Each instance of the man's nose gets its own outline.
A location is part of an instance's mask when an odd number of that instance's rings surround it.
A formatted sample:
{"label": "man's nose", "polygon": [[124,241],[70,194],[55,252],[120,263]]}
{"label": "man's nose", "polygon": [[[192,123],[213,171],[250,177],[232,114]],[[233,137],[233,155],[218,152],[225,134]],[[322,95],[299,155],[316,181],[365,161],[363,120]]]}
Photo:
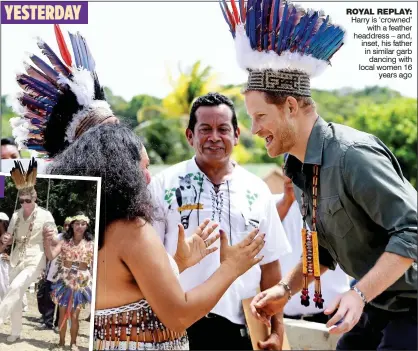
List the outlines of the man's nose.
{"label": "man's nose", "polygon": [[254,136],[255,135],[259,133],[260,129],[259,125],[253,120],[252,119],[251,132]]}
{"label": "man's nose", "polygon": [[220,140],[221,140],[220,135],[217,130],[213,130],[209,136],[208,140],[213,141],[211,142],[216,142]]}

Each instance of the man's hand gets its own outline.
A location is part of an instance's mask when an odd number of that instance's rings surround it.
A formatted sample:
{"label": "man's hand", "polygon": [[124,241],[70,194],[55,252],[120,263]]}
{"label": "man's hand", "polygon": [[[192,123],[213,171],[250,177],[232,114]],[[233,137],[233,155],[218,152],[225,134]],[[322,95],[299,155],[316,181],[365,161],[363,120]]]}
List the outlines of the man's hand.
{"label": "man's hand", "polygon": [[185,233],[184,228],[181,224],[177,225],[179,229],[177,249],[174,258],[179,267],[180,271],[182,271],[200,262],[203,258],[217,250],[217,247],[209,248],[219,237],[219,234],[216,235],[210,238],[209,237],[217,227],[218,223],[210,223],[210,219],[207,219],[201,223],[192,236],[185,238]]}
{"label": "man's hand", "polygon": [[284,185],[284,197],[286,200],[292,204],[296,199],[293,187],[293,184],[291,179],[285,176]]}
{"label": "man's hand", "polygon": [[283,313],[284,306],[288,301],[288,293],[283,286],[278,284],[268,289],[263,291],[255,296],[250,305],[251,312],[257,319],[265,324],[270,327],[271,325],[270,320],[272,316],[278,313]]}
{"label": "man's hand", "polygon": [[332,314],[338,307],[338,309],[334,316],[327,322],[326,327],[331,328],[329,331],[330,334],[340,334],[345,333],[349,331],[357,324],[361,317],[364,307],[364,303],[361,297],[357,293],[352,290],[349,290],[335,299],[332,304],[328,306],[324,313],[328,315]]}
{"label": "man's hand", "polygon": [[275,332],[272,332],[265,341],[259,341],[258,343],[258,347],[262,350],[282,350],[283,340],[284,331],[284,327],[282,325],[283,332],[282,330],[279,334]]}
{"label": "man's hand", "polygon": [[283,221],[286,217],[290,208],[295,200],[296,200],[294,192],[292,180],[284,175],[284,191],[283,196],[280,201],[276,204],[276,206],[280,219]]}
{"label": "man's hand", "polygon": [[1,260],[8,262],[10,261],[10,258],[8,254],[4,253],[2,254],[0,254],[1,258]]}
{"label": "man's hand", "polygon": [[54,241],[55,234],[55,230],[49,227],[44,227],[43,230],[43,235],[44,241],[50,244]]}

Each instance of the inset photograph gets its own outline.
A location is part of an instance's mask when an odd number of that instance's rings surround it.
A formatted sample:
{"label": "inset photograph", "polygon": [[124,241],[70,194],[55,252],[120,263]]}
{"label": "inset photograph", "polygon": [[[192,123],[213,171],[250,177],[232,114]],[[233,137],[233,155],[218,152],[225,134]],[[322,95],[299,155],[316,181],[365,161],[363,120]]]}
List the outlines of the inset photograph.
{"label": "inset photograph", "polygon": [[91,326],[90,317],[94,303],[94,287],[96,244],[100,195],[100,178],[88,177],[73,177],[37,175],[37,161],[33,158],[25,168],[18,160],[10,173],[0,173],[4,187],[3,195],[0,199],[0,349],[5,351],[18,350],[88,350]]}

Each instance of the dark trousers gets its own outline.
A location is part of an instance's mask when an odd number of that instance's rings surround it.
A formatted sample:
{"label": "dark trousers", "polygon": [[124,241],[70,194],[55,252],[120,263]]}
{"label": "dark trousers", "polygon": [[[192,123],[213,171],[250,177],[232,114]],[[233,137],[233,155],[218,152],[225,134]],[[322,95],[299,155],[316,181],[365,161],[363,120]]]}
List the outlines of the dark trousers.
{"label": "dark trousers", "polygon": [[58,308],[55,322],[54,324],[54,319],[55,305],[51,298],[52,286],[52,282],[47,280],[43,280],[39,285],[37,296],[38,306],[39,312],[42,314],[43,322],[47,327],[52,328],[55,326],[58,326],[59,310]]}
{"label": "dark trousers", "polygon": [[187,329],[189,341],[190,350],[252,350],[252,345],[245,325],[240,325],[233,323],[227,319],[217,315],[210,313],[209,317],[204,317]]}
{"label": "dark trousers", "polygon": [[417,350],[417,315],[416,306],[409,312],[390,312],[379,309],[370,305],[367,305],[357,325],[350,331],[342,335],[337,344],[336,350]]}
{"label": "dark trousers", "polygon": [[44,278],[42,279],[40,279],[37,284],[37,296],[38,310],[42,317],[42,321],[43,320],[45,312],[45,308],[44,297],[46,293],[46,279]]}

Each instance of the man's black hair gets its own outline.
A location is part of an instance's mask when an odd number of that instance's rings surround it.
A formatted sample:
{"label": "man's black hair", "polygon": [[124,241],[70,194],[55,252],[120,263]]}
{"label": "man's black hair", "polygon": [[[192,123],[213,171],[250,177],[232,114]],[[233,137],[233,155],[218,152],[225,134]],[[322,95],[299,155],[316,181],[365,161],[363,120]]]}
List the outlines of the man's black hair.
{"label": "man's black hair", "polygon": [[196,99],[191,108],[189,122],[188,127],[193,133],[197,121],[196,112],[199,107],[206,106],[218,106],[224,104],[230,108],[232,112],[232,120],[231,120],[235,134],[238,128],[238,124],[235,109],[232,100],[221,94],[211,92]]}

